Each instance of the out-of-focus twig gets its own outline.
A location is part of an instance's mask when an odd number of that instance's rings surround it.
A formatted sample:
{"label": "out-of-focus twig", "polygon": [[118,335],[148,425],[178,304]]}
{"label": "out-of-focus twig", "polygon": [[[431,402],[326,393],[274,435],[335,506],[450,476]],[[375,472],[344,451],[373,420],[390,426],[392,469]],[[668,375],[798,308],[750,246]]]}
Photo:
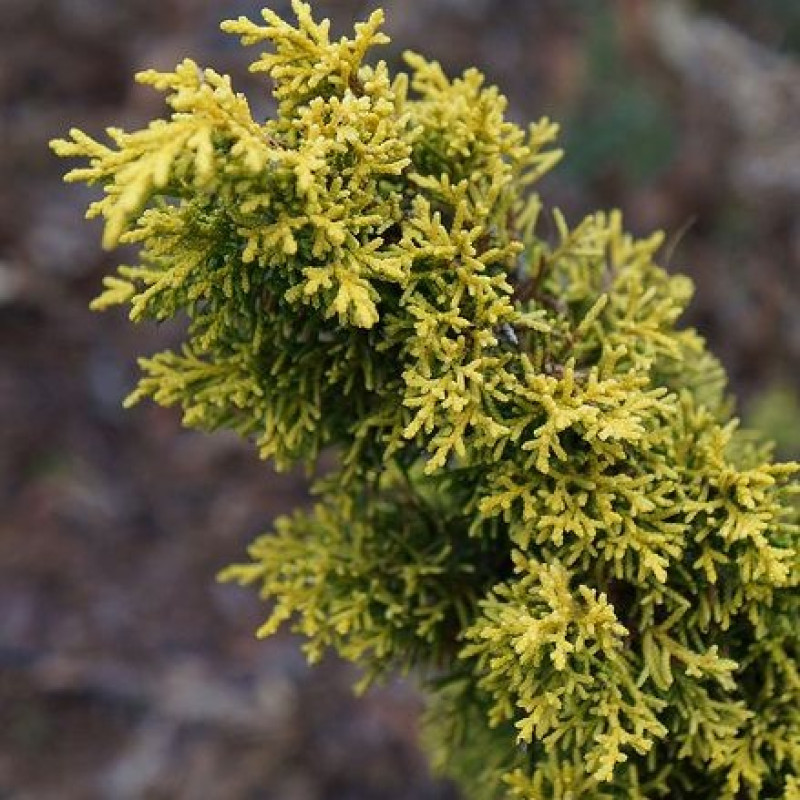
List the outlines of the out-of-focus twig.
{"label": "out-of-focus twig", "polygon": [[728,121],[738,138],[738,153],[733,162],[732,182],[743,191],[800,195],[800,138],[796,135],[800,124],[800,65],[790,57],[773,52],[722,20],[693,14],[681,2],[663,1],[654,3],[650,17],[651,37],[662,58],[684,83],[707,95],[727,111]]}

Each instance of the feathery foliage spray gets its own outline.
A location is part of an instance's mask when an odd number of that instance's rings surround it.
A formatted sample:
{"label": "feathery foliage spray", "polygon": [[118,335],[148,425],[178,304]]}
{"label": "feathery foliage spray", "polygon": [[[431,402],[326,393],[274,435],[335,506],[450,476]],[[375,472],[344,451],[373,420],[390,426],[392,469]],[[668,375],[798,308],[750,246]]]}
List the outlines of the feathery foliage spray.
{"label": "feathery foliage spray", "polygon": [[[295,2],[296,26],[265,10],[262,25],[242,18],[222,26],[247,44],[269,43],[251,68],[273,79],[277,117],[258,122],[227,77],[185,59],[172,73],[145,71],[137,79],[166,93],[170,115],[132,133],[110,127],[106,145],[77,130],[52,146],[59,155],[88,160],[67,179],[102,185],[105,194],[88,212],[105,220],[104,246],[139,243],[142,261],[107,278],[95,309],[127,304],[132,320],[189,317],[184,347],[140,360],[143,376],[131,398],[182,407],[185,425],[210,430],[229,427],[249,439],[280,468],[314,463],[325,447],[338,450],[340,467],[319,481],[317,507],[277,520],[275,531],[252,544],[249,563],[228,569],[226,578],[254,585],[273,603],[262,636],[286,623],[305,637],[312,660],[329,647],[364,667],[367,682],[399,667],[423,676],[430,693],[425,733],[436,765],[461,780],[472,798],[800,798],[800,679],[798,675],[798,527],[790,480],[795,466],[771,463],[768,450],[740,432],[724,397],[724,374],[695,331],[675,327],[693,289],[687,277],[671,277],[653,261],[662,236],[636,240],[624,233],[619,212],[595,213],[572,228],[530,188],[562,155],[553,145],[558,128],[546,118],[524,130],[504,118],[506,99],[473,68],[455,80],[417,54],[406,55],[409,72],[391,76],[385,62],[366,63],[368,50],[387,41],[377,11],[348,38],[333,40],[303,2]],[[541,232],[544,214],[554,221],[552,237]]]}

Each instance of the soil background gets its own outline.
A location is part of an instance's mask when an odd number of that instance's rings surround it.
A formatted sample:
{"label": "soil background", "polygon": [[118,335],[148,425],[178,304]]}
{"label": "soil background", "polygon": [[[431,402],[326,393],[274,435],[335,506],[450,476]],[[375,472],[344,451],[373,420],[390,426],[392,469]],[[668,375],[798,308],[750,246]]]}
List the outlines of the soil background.
{"label": "soil background", "polygon": [[[101,252],[98,225],[81,220],[91,191],[59,182],[64,166],[48,152],[47,141],[75,125],[97,136],[107,124],[133,128],[162,113],[161,96],[133,84],[132,73],[150,66],[170,68],[185,55],[231,73],[259,111],[270,113],[269,85],[246,74],[249,53],[218,31],[219,20],[241,14],[256,17],[259,3],[242,0],[0,0],[0,783],[0,799],[146,798],[332,800],[456,799],[457,789],[431,777],[417,742],[418,694],[410,682],[396,681],[357,700],[350,693],[355,670],[331,657],[312,670],[289,634],[258,642],[252,634],[265,612],[252,594],[214,581],[219,568],[242,558],[247,543],[277,515],[308,500],[303,475],[275,475],[246,444],[226,435],[208,436],[182,430],[176,412],[145,405],[123,412],[120,402],[136,383],[135,356],[159,350],[177,337],[171,326],[130,326],[122,313],[91,314],[87,309],[104,273],[131,254]],[[509,95],[511,115],[520,122],[546,114],[563,122],[568,158],[541,190],[573,220],[594,207],[620,206],[632,231],[668,230],[663,262],[694,277],[698,292],[686,323],[698,326],[727,365],[743,414],[777,435],[787,456],[800,450],[797,393],[800,383],[800,5],[793,0],[666,3],[638,0],[385,0],[391,42],[382,55],[397,66],[405,46],[440,60],[451,75],[474,64]],[[375,6],[372,2],[313,2],[341,34]],[[288,2],[273,2],[272,8],[288,14]]]}

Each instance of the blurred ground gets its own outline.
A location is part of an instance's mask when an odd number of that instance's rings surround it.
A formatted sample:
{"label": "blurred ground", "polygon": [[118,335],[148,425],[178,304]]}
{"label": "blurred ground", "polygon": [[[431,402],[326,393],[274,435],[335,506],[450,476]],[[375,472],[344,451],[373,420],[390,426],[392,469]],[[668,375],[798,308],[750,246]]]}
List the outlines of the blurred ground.
{"label": "blurred ground", "polygon": [[[114,259],[99,252],[99,227],[81,222],[85,191],[59,184],[61,166],[47,151],[46,142],[73,124],[97,134],[108,123],[133,127],[160,113],[159,98],[131,84],[131,74],[147,66],[170,67],[187,53],[233,74],[258,107],[268,108],[268,93],[245,72],[247,54],[216,32],[219,18],[254,13],[259,3],[241,0],[213,4],[195,0],[0,0],[0,609],[0,798],[273,798],[283,800],[457,797],[452,787],[431,780],[415,742],[419,700],[408,684],[396,683],[356,701],[349,692],[353,671],[333,659],[311,671],[290,636],[257,643],[251,635],[263,612],[250,594],[214,583],[217,570],[240,557],[246,545],[277,514],[306,499],[302,476],[276,476],[237,440],[182,431],[175,413],[147,406],[123,413],[119,403],[135,382],[134,357],[162,347],[174,334],[168,327],[131,330],[121,314],[91,315],[85,308]],[[763,425],[784,436],[787,455],[797,446],[797,392],[800,387],[800,65],[800,5],[791,0],[659,4],[642,0],[386,0],[391,61],[407,46],[439,59],[451,73],[476,64],[508,93],[514,118],[524,121],[546,113],[563,121],[569,159],[543,189],[574,218],[595,206],[619,205],[635,232],[663,226],[671,235],[664,260],[693,277],[699,287],[691,316],[729,368],[735,390]],[[374,3],[332,0],[313,4],[342,31]]]}

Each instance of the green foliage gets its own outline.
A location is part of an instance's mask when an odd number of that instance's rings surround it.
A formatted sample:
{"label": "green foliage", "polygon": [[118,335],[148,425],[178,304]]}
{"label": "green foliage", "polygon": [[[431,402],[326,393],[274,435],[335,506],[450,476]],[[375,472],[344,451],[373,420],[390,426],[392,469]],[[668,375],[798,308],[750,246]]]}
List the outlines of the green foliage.
{"label": "green foliage", "polygon": [[78,131],[53,145],[57,153],[89,160],[67,178],[102,185],[104,196],[88,213],[105,218],[105,244],[140,243],[141,264],[119,267],[94,307],[128,305],[132,320],[188,317],[184,349],[141,360],[144,375],[130,402],[148,397],[183,409],[185,424],[205,429],[233,428],[282,469],[336,447],[341,467],[320,481],[315,509],[285,518],[252,545],[250,563],[228,568],[226,578],[256,585],[272,604],[264,636],[286,623],[306,637],[312,659],[329,646],[366,668],[366,682],[394,668],[412,669],[426,681],[431,699],[425,734],[437,766],[461,779],[473,798],[797,798],[800,766],[800,679],[797,668],[798,524],[791,499],[793,466],[776,464],[731,420],[721,369],[695,331],[675,327],[693,289],[685,277],[671,277],[654,262],[661,236],[638,241],[624,233],[619,213],[596,213],[573,227],[528,187],[557,162],[556,127],[546,119],[524,130],[504,118],[506,100],[473,69],[454,81],[421,56],[407,55],[410,73],[391,78],[385,63],[365,64],[366,51],[383,41],[380,11],[339,42],[296,1],[296,28],[265,10],[263,26],[241,19],[223,25],[246,43],[272,46],[252,67],[273,79],[277,117],[257,123],[227,78],[186,60],[172,73],[144,72],[138,79],[166,93],[171,115],[131,134],[109,128],[109,146]]}
{"label": "green foliage", "polygon": [[754,400],[749,409],[748,420],[749,425],[775,441],[776,451],[785,458],[800,458],[800,397],[792,387],[778,383],[767,386]]}
{"label": "green foliage", "polygon": [[647,74],[625,50],[620,26],[627,10],[602,0],[572,0],[575,16],[586,26],[576,52],[581,56],[582,81],[575,97],[569,104],[564,122],[566,149],[571,155],[566,167],[573,177],[583,181],[617,177],[639,184],[658,178],[676,156],[676,124],[661,86]]}

